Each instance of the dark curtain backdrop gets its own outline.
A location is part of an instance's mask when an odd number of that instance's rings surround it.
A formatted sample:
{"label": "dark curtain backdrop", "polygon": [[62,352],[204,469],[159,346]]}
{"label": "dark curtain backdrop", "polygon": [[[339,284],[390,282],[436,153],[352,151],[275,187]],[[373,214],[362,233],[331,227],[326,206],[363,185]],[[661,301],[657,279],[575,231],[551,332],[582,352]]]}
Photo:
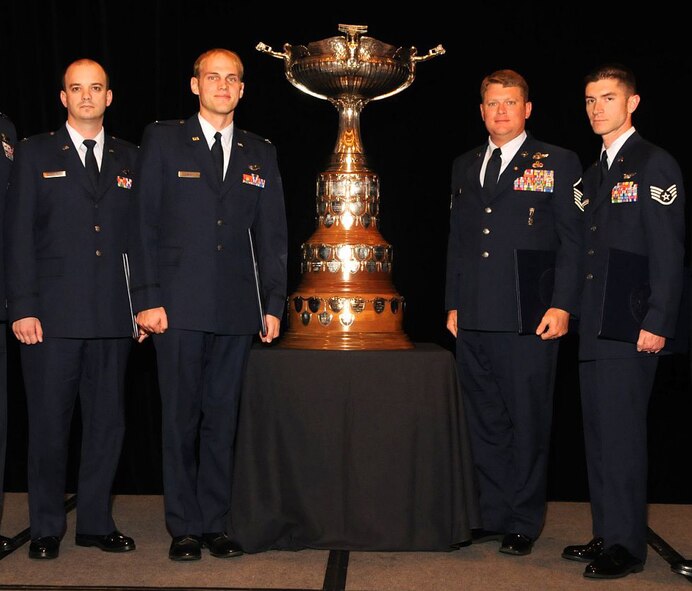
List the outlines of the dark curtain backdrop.
{"label": "dark curtain backdrop", "polygon": [[[253,49],[260,40],[280,51],[284,43],[303,44],[337,35],[338,23],[367,24],[370,36],[395,46],[416,46],[421,54],[442,43],[448,53],[418,66],[414,85],[396,96],[369,104],[361,117],[363,142],[370,166],[381,178],[381,233],[395,247],[394,284],[406,299],[405,330],[415,342],[433,342],[453,350],[453,340],[444,332],[444,271],[451,163],[456,155],[483,142],[486,136],[479,114],[479,85],[483,75],[500,68],[513,68],[526,75],[535,107],[527,128],[539,138],[576,150],[586,167],[596,159],[600,144],[589,128],[583,106],[583,75],[603,61],[621,61],[636,70],[642,101],[634,120],[642,136],[667,148],[681,163],[690,193],[692,163],[684,144],[690,131],[687,96],[691,71],[684,19],[665,1],[648,6],[646,13],[625,15],[626,7],[611,12],[599,6],[565,7],[543,3],[482,4],[458,17],[432,5],[418,4],[410,11],[395,3],[354,4],[355,9],[320,8],[297,2],[276,13],[266,3],[176,0],[107,1],[103,0],[8,0],[0,8],[0,109],[14,120],[20,137],[55,129],[64,123],[65,114],[58,95],[61,72],[70,61],[82,57],[96,58],[110,71],[114,100],[105,120],[108,132],[138,143],[144,126],[153,120],[188,117],[196,111],[196,99],[188,89],[192,63],[203,50],[219,46],[237,50],[246,64],[245,94],[236,113],[236,125],[270,138],[277,145],[285,188],[289,230],[289,291],[298,286],[300,245],[314,230],[315,175],[323,169],[336,140],[337,116],[332,105],[301,93],[285,80],[283,63]],[[692,443],[689,421],[692,412],[689,357],[679,355],[662,360],[650,409],[650,501],[692,503],[688,456]],[[128,377],[128,433],[114,490],[126,493],[155,493],[161,490],[159,402],[153,350],[149,343],[134,350]],[[587,498],[576,362],[576,336],[563,341],[556,390],[550,486],[550,499],[579,501]],[[26,488],[26,412],[16,344],[10,339],[10,421],[6,489],[20,492]],[[74,461],[70,467],[70,483],[74,482],[79,436],[78,419],[73,433]]]}

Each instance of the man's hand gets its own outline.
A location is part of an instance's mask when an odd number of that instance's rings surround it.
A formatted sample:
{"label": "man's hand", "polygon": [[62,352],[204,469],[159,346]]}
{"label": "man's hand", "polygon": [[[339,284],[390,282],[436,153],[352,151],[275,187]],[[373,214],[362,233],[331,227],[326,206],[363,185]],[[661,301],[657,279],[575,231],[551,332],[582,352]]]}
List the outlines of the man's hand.
{"label": "man's hand", "polygon": [[558,308],[549,308],[545,313],[539,325],[536,330],[536,334],[540,336],[542,340],[556,339],[564,335],[568,332],[569,316],[569,312],[563,310]]}
{"label": "man's hand", "polygon": [[25,317],[13,322],[12,327],[13,333],[20,342],[24,344],[35,344],[43,342],[43,334],[41,322],[37,317]]}
{"label": "man's hand", "polygon": [[661,336],[656,335],[641,328],[637,344],[637,351],[655,354],[660,352],[666,344],[666,338]]}
{"label": "man's hand", "polygon": [[447,314],[446,328],[452,333],[455,338],[458,336],[457,322],[458,318],[457,311],[456,309],[454,310],[449,310]]}
{"label": "man's hand", "polygon": [[168,326],[167,314],[163,307],[158,307],[141,311],[136,316],[136,321],[139,327],[139,336],[137,341],[141,343],[149,334],[162,334],[167,330]]}
{"label": "man's hand", "polygon": [[277,317],[266,313],[265,317],[265,321],[267,329],[267,333],[266,336],[259,335],[262,342],[271,343],[273,339],[278,338],[280,331],[280,326],[281,320]]}

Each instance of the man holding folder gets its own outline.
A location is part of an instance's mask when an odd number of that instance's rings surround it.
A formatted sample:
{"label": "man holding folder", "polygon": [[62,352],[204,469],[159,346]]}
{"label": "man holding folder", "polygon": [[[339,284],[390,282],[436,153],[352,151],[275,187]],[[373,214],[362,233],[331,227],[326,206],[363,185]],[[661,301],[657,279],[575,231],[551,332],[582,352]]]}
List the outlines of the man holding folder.
{"label": "man holding folder", "polygon": [[[647,547],[647,410],[660,354],[675,332],[682,292],[685,227],[684,191],[680,167],[669,153],[643,139],[633,127],[632,116],[640,101],[633,73],[622,65],[605,65],[586,76],[585,98],[587,115],[594,132],[603,139],[599,160],[585,171],[583,201],[585,215],[584,282],[580,321],[580,381],[588,475],[593,524],[593,539],[586,544],[565,547],[562,557],[588,563],[583,576],[590,578],[618,578],[643,570]],[[612,295],[641,264],[643,260],[649,284],[644,291],[635,287],[614,302]],[[635,308],[641,308],[632,340],[626,341]]]}
{"label": "man holding folder", "polygon": [[[269,141],[235,127],[234,113],[244,90],[242,61],[233,51],[216,49],[203,53],[195,62],[190,90],[199,97],[199,112],[186,120],[159,122],[146,128],[141,147],[141,178],[135,201],[134,224],[129,254],[132,300],[140,329],[154,338],[162,403],[164,500],[167,526],[172,537],[168,558],[179,561],[200,559],[202,546],[217,558],[237,556],[243,552],[225,533],[231,500],[234,440],[241,387],[253,335],[261,331],[253,249],[262,283],[261,290],[265,313],[266,333],[260,338],[267,343],[278,337],[286,295],[287,237],[282,185],[275,148]],[[249,238],[248,227],[253,231],[254,245]]]}
{"label": "man holding folder", "polygon": [[[527,83],[520,74],[506,69],[487,76],[482,82],[480,111],[489,135],[487,142],[454,160],[452,178],[452,200],[446,286],[447,327],[457,339],[457,363],[464,397],[479,487],[482,522],[474,533],[474,541],[501,540],[500,552],[520,556],[529,554],[543,526],[546,503],[547,473],[553,393],[559,338],[567,333],[570,314],[578,309],[582,239],[582,211],[577,188],[582,170],[576,153],[539,141],[524,130],[532,109]],[[554,281],[548,287],[545,304],[530,327],[523,327],[525,315],[518,312],[517,265],[529,251],[554,255]],[[540,272],[525,286],[540,291]]]}

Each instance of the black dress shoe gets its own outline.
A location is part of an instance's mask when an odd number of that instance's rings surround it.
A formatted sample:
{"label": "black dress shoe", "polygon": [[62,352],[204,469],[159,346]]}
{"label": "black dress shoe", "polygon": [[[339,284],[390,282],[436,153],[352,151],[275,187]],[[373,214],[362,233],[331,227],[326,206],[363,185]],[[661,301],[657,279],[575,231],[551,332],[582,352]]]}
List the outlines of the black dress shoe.
{"label": "black dress shoe", "polygon": [[588,564],[584,572],[584,577],[590,578],[607,579],[612,579],[624,577],[631,573],[641,572],[643,569],[643,561],[635,557],[625,548],[618,544],[616,544],[604,550],[597,558]]}
{"label": "black dress shoe", "polygon": [[199,537],[194,535],[186,535],[182,536],[173,537],[169,550],[169,559],[176,561],[184,561],[199,560],[201,557],[201,542]]}
{"label": "black dress shoe", "polygon": [[14,544],[12,539],[4,536],[0,536],[0,557],[11,552],[14,548]]}
{"label": "black dress shoe", "polygon": [[95,546],[106,552],[127,552],[135,549],[135,543],[133,539],[124,535],[115,529],[114,531],[106,535],[94,535],[82,534],[76,533],[75,542],[76,546],[90,547]]}
{"label": "black dress shoe", "polygon": [[225,558],[243,555],[243,550],[229,538],[227,534],[223,532],[217,532],[215,533],[205,533],[202,537],[202,546],[207,548],[210,550],[210,554],[215,557]]}
{"label": "black dress shoe", "polygon": [[519,555],[517,556],[527,555],[531,553],[534,540],[531,538],[522,534],[514,533],[510,534],[506,534],[502,540],[502,544],[499,550],[500,552],[512,555]]}
{"label": "black dress shoe", "polygon": [[484,543],[492,541],[501,541],[505,535],[503,533],[489,530],[487,530],[480,528],[482,529],[475,529],[471,531],[472,538],[471,543],[476,544]]}
{"label": "black dress shoe", "polygon": [[56,536],[49,536],[32,539],[29,548],[29,558],[36,559],[54,559],[59,556],[60,538]]}
{"label": "black dress shoe", "polygon": [[561,556],[566,559],[575,561],[590,562],[596,559],[604,549],[604,540],[600,537],[594,537],[591,541],[583,545],[571,545],[564,548]]}
{"label": "black dress shoe", "polygon": [[671,570],[676,573],[691,577],[692,577],[692,560],[684,560],[676,562],[671,564]]}

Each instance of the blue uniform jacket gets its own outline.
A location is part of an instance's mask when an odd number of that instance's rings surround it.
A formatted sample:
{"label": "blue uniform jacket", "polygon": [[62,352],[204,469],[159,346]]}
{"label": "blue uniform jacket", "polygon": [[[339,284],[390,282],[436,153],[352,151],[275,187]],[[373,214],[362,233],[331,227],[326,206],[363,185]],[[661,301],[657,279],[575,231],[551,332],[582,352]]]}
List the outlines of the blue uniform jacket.
{"label": "blue uniform jacket", "polygon": [[87,338],[127,337],[131,335],[132,327],[121,254],[126,251],[129,204],[135,182],[133,175],[137,153],[136,145],[106,135],[98,188],[93,187],[65,126],[56,131],[31,137],[18,143],[8,192],[5,216],[5,249],[8,313],[10,323],[25,317],[39,317],[46,337]]}
{"label": "blue uniform jacket", "polygon": [[[8,117],[0,113],[0,142],[2,145],[2,151],[0,151],[0,231],[3,227],[6,192],[9,180],[11,168],[14,158],[14,150],[16,142],[16,132],[15,127]],[[3,242],[0,238],[0,321],[6,320],[6,302],[5,291]]]}
{"label": "blue uniform jacket", "polygon": [[226,334],[252,334],[259,330],[259,313],[247,229],[251,228],[254,234],[265,312],[281,318],[286,296],[287,233],[282,185],[275,148],[271,143],[251,133],[234,128],[230,160],[223,183],[219,181],[214,171],[211,153],[196,116],[187,120],[160,122],[149,125],[145,131],[142,143],[130,246],[130,262],[132,273],[132,295],[136,312],[161,306],[165,307],[170,328]]}
{"label": "blue uniform jacket", "polygon": [[681,171],[676,161],[664,150],[644,140],[636,131],[623,145],[614,160],[602,185],[599,190],[599,162],[585,170],[583,202],[585,214],[585,273],[580,325],[580,359],[617,358],[639,356],[633,343],[608,340],[598,338],[603,302],[609,247],[647,256],[649,261],[649,280],[651,291],[648,301],[648,311],[640,327],[659,336],[674,337],[683,284],[685,225],[685,197]]}
{"label": "blue uniform jacket", "polygon": [[464,329],[488,331],[518,331],[518,320],[514,255],[515,249],[556,250],[555,282],[551,305],[577,315],[581,280],[580,259],[582,248],[582,211],[574,200],[581,177],[581,166],[576,153],[537,140],[529,135],[513,159],[500,176],[495,196],[488,200],[484,197],[479,178],[486,144],[459,156],[453,163],[450,231],[447,255],[446,310],[458,310],[458,326]]}

